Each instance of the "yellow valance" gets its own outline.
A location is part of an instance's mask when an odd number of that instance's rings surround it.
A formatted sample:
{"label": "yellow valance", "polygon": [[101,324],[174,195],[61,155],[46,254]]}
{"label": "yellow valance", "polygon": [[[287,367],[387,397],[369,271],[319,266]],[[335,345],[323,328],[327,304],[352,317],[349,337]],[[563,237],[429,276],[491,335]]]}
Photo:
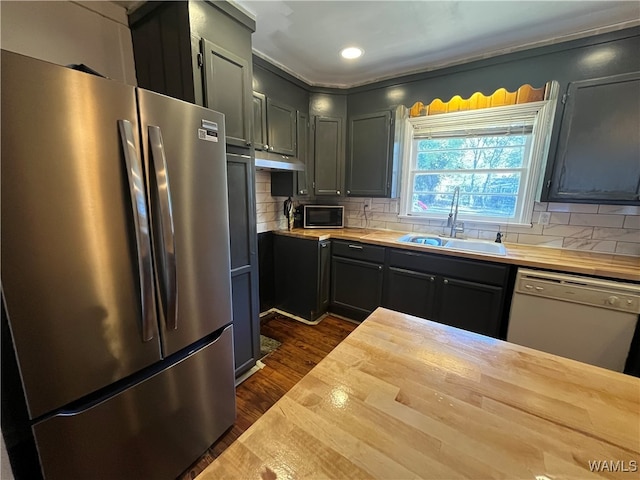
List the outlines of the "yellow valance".
{"label": "yellow valance", "polygon": [[499,106],[520,104],[545,100],[549,84],[539,88],[534,88],[526,83],[514,92],[507,91],[505,88],[499,88],[492,94],[487,96],[479,92],[475,93],[465,100],[458,95],[451,98],[447,103],[438,98],[434,99],[431,103],[426,105],[422,102],[417,102],[410,108],[410,117],[417,117],[459,111],[472,110]]}

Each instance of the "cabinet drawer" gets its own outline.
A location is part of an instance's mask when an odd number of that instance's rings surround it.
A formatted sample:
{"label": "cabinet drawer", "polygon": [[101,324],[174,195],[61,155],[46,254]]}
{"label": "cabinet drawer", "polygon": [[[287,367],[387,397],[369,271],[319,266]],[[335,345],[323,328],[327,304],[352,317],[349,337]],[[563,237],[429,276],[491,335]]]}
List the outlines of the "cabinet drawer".
{"label": "cabinet drawer", "polygon": [[418,253],[396,250],[391,250],[389,258],[389,266],[420,272],[449,276],[491,285],[503,286],[507,282],[509,266],[503,265],[485,262],[461,259],[448,256]]}
{"label": "cabinet drawer", "polygon": [[333,243],[333,255],[356,259],[380,263],[384,263],[385,252],[385,248],[383,247],[369,245],[357,242],[351,242],[336,240]]}

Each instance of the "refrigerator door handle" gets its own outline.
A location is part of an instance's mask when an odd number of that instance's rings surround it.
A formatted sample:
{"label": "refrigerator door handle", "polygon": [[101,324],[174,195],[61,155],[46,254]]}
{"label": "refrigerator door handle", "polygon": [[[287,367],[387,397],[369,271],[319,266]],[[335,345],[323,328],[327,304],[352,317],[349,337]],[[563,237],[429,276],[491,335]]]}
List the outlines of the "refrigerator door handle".
{"label": "refrigerator door handle", "polygon": [[165,315],[167,330],[177,330],[177,301],[178,297],[177,284],[174,226],[172,208],[170,186],[164,146],[161,130],[159,126],[149,126],[148,129],[151,157],[155,174],[159,204],[162,241],[160,243],[162,251],[164,269],[163,274],[163,281],[165,289],[166,308]]}
{"label": "refrigerator door handle", "polygon": [[119,131],[123,149],[129,185],[135,230],[138,270],[140,286],[141,326],[143,343],[152,340],[154,335],[153,284],[149,222],[145,196],[141,163],[136,149],[132,125],[128,120],[118,120]]}

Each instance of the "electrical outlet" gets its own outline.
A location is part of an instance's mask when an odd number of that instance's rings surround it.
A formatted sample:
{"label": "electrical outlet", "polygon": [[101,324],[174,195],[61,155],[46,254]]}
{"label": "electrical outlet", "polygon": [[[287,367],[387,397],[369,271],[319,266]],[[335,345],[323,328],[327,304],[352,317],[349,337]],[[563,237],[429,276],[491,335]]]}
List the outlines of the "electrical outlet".
{"label": "electrical outlet", "polygon": [[364,200],[364,208],[370,210],[371,210],[372,200],[371,198],[367,198],[365,199]]}
{"label": "electrical outlet", "polygon": [[539,215],[539,217],[538,224],[543,225],[549,225],[551,213],[549,212],[541,212]]}

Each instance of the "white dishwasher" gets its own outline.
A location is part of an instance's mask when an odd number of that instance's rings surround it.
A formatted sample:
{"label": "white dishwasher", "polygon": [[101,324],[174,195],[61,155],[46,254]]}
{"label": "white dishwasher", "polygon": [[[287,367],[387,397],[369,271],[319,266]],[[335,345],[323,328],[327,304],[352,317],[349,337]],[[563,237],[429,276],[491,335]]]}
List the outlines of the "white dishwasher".
{"label": "white dishwasher", "polygon": [[507,341],[612,370],[623,371],[640,312],[640,285],[519,268],[516,279],[507,334]]}

